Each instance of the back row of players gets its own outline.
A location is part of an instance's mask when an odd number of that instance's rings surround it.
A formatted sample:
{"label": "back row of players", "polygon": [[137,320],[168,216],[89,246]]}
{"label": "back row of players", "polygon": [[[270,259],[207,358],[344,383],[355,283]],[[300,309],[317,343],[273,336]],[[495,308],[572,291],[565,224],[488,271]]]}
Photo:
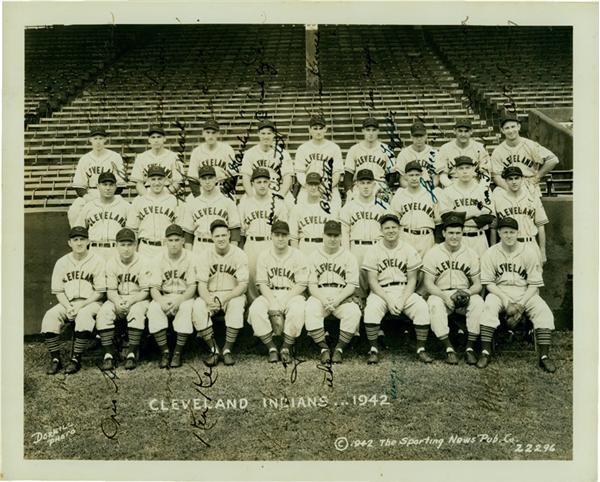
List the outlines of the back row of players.
{"label": "back row of players", "polygon": [[[125,226],[136,231],[140,255],[156,261],[167,257],[165,228],[177,222],[186,246],[201,257],[217,248],[210,225],[219,220],[224,223],[234,245],[241,241],[248,260],[248,298],[251,303],[263,292],[257,273],[257,256],[269,246],[276,220],[287,220],[291,246],[312,257],[325,253],[327,235],[323,230],[328,221],[341,220],[339,245],[349,248],[363,269],[357,295],[364,300],[373,280],[368,279],[364,253],[381,238],[379,222],[390,211],[397,215],[398,235],[418,252],[417,258],[408,264],[416,267],[434,244],[434,228],[447,213],[461,213],[462,245],[470,246],[480,257],[487,249],[486,228],[495,227],[492,215],[512,220],[518,227],[514,242],[524,244],[526,251],[536,252],[539,266],[545,261],[545,239],[543,227],[547,220],[539,198],[538,180],[559,161],[551,152],[518,135],[520,125],[516,119],[504,119],[501,126],[507,140],[493,152],[491,166],[484,147],[470,139],[471,126],[467,120],[456,123],[457,140],[443,146],[437,154],[425,143],[426,133],[422,124],[412,125],[413,144],[401,151],[393,170],[390,166],[389,150],[377,140],[378,125],[375,119],[366,119],[363,125],[364,141],[351,148],[346,160],[344,181],[348,194],[343,208],[337,187],[343,171],[340,148],[323,138],[326,130],[322,118],[312,118],[310,125],[311,141],[302,145],[296,155],[296,176],[301,188],[294,202],[289,192],[292,182],[289,155],[275,143],[275,126],[264,120],[259,126],[260,143],[246,152],[240,170],[246,194],[238,206],[220,191],[218,184],[227,181],[228,170],[234,160],[232,148],[217,141],[218,123],[207,121],[204,131],[206,142],[192,152],[188,177],[193,193],[197,193],[194,181],[199,180],[199,196],[190,195],[184,204],[173,195],[182,179],[176,155],[164,148],[164,130],[152,127],[149,132],[152,149],[137,157],[131,176],[140,194],[131,205],[114,192],[125,180],[121,161],[117,154],[104,148],[107,133],[94,129],[91,138],[94,150],[79,161],[74,184],[81,197],[70,210],[69,218],[74,230],[84,227],[92,249],[108,259],[113,256],[117,232]],[[59,298],[63,313],[45,317],[42,329],[47,334],[53,359],[51,371],[57,371],[61,361],[55,356],[61,318],[68,317],[72,299],[66,304]],[[227,343],[222,352],[225,362],[232,362],[231,346],[240,327],[227,328]],[[333,355],[334,361],[339,361],[345,344],[357,329],[345,331],[342,318],[342,334]],[[399,173],[401,187],[392,197],[388,206],[382,193],[389,190],[395,171]],[[271,360],[279,356],[268,335],[255,328],[255,332],[269,347]],[[68,368],[76,371],[84,342],[76,338],[75,355]],[[429,326],[423,334],[417,329],[420,359],[429,359],[423,347]],[[407,311],[408,307],[384,303],[375,312]],[[319,335],[312,333],[307,320],[309,333],[321,347],[324,359],[330,355]],[[472,343],[478,334],[470,333],[466,361],[473,362]],[[367,327],[379,316],[370,312],[368,301],[364,319]],[[543,368],[554,369],[545,351],[540,362]],[[281,356],[287,358],[292,339],[286,339]],[[170,364],[179,366],[181,352],[176,350]],[[267,311],[282,305],[267,297]],[[456,361],[453,348],[447,345],[449,363]],[[484,350],[480,365],[487,365],[490,350]],[[436,280],[444,270],[456,271],[451,262],[446,269],[437,268]],[[552,326],[552,315],[544,312],[545,325]],[[370,361],[377,361],[376,345],[371,348]],[[135,366],[135,355],[133,351],[125,365]],[[490,191],[490,176],[501,188]],[[495,153],[502,149],[508,154],[501,160]],[[506,307],[509,298],[503,297],[498,308]],[[543,333],[537,340],[544,347],[546,337]],[[165,322],[169,306],[161,306]],[[468,264],[462,264],[470,274],[476,271]],[[425,293],[426,282],[415,280]],[[109,366],[112,362],[109,350],[105,362]],[[456,157],[443,157],[456,149]],[[524,272],[522,268],[514,270],[521,278]],[[501,169],[500,178],[496,174],[498,162]],[[436,188],[438,181],[448,187]],[[393,281],[393,286],[401,286],[402,282]],[[495,228],[490,239],[495,242]],[[451,305],[442,297],[447,309]]]}

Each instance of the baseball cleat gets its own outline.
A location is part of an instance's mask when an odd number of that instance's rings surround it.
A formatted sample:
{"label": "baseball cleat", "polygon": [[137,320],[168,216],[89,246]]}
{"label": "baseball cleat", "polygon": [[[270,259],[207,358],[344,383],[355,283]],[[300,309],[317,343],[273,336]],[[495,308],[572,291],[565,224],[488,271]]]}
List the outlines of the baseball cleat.
{"label": "baseball cleat", "polygon": [[478,360],[473,350],[471,349],[465,352],[466,363],[469,365],[476,365]]}
{"label": "baseball cleat", "polygon": [[546,356],[539,359],[539,367],[543,369],[545,371],[550,373],[554,373],[556,371],[556,367],[554,363],[549,357]]}
{"label": "baseball cleat", "polygon": [[135,356],[127,356],[124,367],[127,370],[132,370],[136,368],[137,364]]}
{"label": "baseball cleat", "polygon": [[323,364],[325,364],[331,361],[331,356],[329,350],[324,348],[325,349],[321,349],[320,358],[320,362]]}
{"label": "baseball cleat", "polygon": [[204,358],[204,364],[210,367],[218,366],[220,355],[218,352],[213,351],[205,360]]}
{"label": "baseball cleat", "polygon": [[229,351],[223,353],[223,361],[225,365],[230,366],[231,366],[235,364],[235,361],[231,352]]}
{"label": "baseball cleat", "polygon": [[369,354],[367,362],[369,364],[377,364],[379,361],[378,351],[374,349],[371,349],[369,353]]}
{"label": "baseball cleat", "polygon": [[447,364],[456,365],[460,362],[458,356],[455,351],[451,350],[446,352],[446,362]]}
{"label": "baseball cleat", "polygon": [[69,374],[73,374],[79,371],[81,367],[81,363],[79,359],[77,358],[72,358],[69,362],[65,370],[65,373]]}
{"label": "baseball cleat", "polygon": [[292,362],[292,358],[289,349],[285,348],[282,348],[280,352],[281,361],[285,364],[291,364]]}
{"label": "baseball cleat", "polygon": [[169,367],[170,359],[170,355],[169,351],[164,351],[162,354],[161,359],[159,365],[160,368],[163,369]]}
{"label": "baseball cleat", "polygon": [[62,368],[62,362],[57,358],[53,358],[49,367],[46,373],[49,375],[54,375],[59,372]]}
{"label": "baseball cleat", "polygon": [[273,348],[269,350],[269,351],[268,357],[269,363],[277,363],[279,360],[279,356],[277,350],[274,348]]}
{"label": "baseball cleat", "polygon": [[103,361],[101,369],[104,371],[113,370],[115,367],[114,360],[111,354],[106,354]]}
{"label": "baseball cleat", "polygon": [[476,365],[477,367],[482,369],[487,367],[489,364],[490,360],[490,356],[486,353],[482,353]]}
{"label": "baseball cleat", "polygon": [[424,349],[417,352],[417,356],[418,360],[424,363],[431,363],[434,361],[433,360],[429,354],[428,354]]}
{"label": "baseball cleat", "polygon": [[182,363],[181,357],[181,353],[175,352],[170,363],[170,367],[172,368],[176,368],[181,367]]}
{"label": "baseball cleat", "polygon": [[331,362],[334,363],[342,363],[343,359],[343,355],[342,350],[338,349],[335,349],[333,354],[331,358]]}

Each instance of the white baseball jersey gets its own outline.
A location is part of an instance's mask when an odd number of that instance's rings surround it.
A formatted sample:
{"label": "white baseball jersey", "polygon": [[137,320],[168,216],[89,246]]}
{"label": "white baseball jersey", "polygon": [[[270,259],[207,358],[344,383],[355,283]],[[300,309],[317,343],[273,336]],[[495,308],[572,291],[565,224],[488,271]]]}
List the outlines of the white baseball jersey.
{"label": "white baseball jersey", "polygon": [[446,173],[450,179],[455,178],[455,158],[462,156],[466,156],[470,158],[474,161],[477,172],[483,171],[489,178],[490,160],[489,155],[483,144],[470,138],[466,147],[462,148],[457,144],[456,140],[449,141],[441,146],[436,157],[436,174]]}
{"label": "white baseball jersey", "polygon": [[416,250],[406,242],[399,241],[396,247],[390,248],[386,247],[382,239],[371,248],[366,254],[363,261],[362,268],[367,271],[376,272],[379,283],[381,287],[400,285],[405,285],[408,280],[408,273],[417,270],[421,265],[421,260]]}
{"label": "white baseball jersey", "polygon": [[502,188],[498,187],[492,193],[492,199],[496,214],[499,219],[506,217],[512,217],[517,221],[519,227],[517,236],[520,238],[535,238],[538,232],[538,227],[549,222],[540,198],[525,189],[521,189],[520,192],[513,193]]}
{"label": "white baseball jersey", "polygon": [[401,227],[412,229],[435,228],[435,224],[440,223],[439,203],[433,201],[432,194],[422,187],[419,187],[415,193],[406,188],[399,188],[393,196],[390,206],[392,210],[399,218]]}
{"label": "white baseball jersey", "polygon": [[170,224],[177,223],[180,217],[178,202],[174,195],[163,191],[159,196],[155,196],[151,193],[136,197],[133,202],[127,218],[126,226],[137,231],[138,239],[146,239],[150,241],[162,241],[165,236],[165,230]]}
{"label": "white baseball jersey", "polygon": [[115,176],[117,180],[117,186],[122,187],[126,186],[124,166],[122,158],[119,154],[107,148],[98,158],[93,150],[85,154],[79,159],[75,172],[72,184],[73,188],[97,188],[99,175],[103,172],[112,172]]}
{"label": "white baseball jersey", "polygon": [[264,251],[260,254],[257,261],[256,280],[256,284],[264,284],[273,290],[291,290],[294,285],[307,286],[308,282],[308,264],[307,260],[299,250],[294,248],[289,248],[285,255],[279,256],[275,253],[273,247],[271,249]]}
{"label": "white baseball jersey", "polygon": [[127,217],[131,207],[130,203],[124,200],[120,195],[116,195],[110,204],[106,204],[97,199],[88,202],[81,211],[75,225],[84,226],[88,228],[89,238],[91,242],[111,242],[115,241],[116,233],[126,225]]}
{"label": "white baseball jersey", "polygon": [[244,153],[240,173],[246,175],[251,176],[253,171],[258,168],[265,168],[269,170],[271,177],[270,187],[272,191],[277,192],[281,189],[281,184],[282,180],[285,175],[292,175],[294,171],[292,161],[288,152],[284,149],[273,147],[268,149],[266,152],[262,150],[261,145],[257,144],[249,149]]}
{"label": "white baseball jersey", "polygon": [[184,293],[189,286],[196,284],[196,265],[197,261],[194,255],[187,250],[183,249],[180,255],[177,259],[171,259],[165,247],[158,263],[155,259],[152,263],[152,273],[150,283],[150,287],[158,289],[163,294],[179,294]]}
{"label": "white baseball jersey", "polygon": [[220,181],[237,174],[231,171],[232,166],[235,162],[235,154],[233,149],[229,144],[218,141],[214,149],[209,149],[206,143],[202,143],[194,149],[191,154],[188,170],[188,176],[198,180],[199,169],[204,166],[211,166],[215,168],[217,181]]}
{"label": "white baseball jersey", "polygon": [[[493,207],[490,193],[486,185],[473,180],[466,187],[458,182],[454,182],[446,188],[439,190],[438,199],[440,206],[440,214],[453,211],[456,212],[466,212],[466,217],[477,216],[483,214],[491,214],[493,211]],[[473,219],[465,220],[465,227],[476,227],[476,223]]]}
{"label": "white baseball jersey", "polygon": [[495,245],[489,248],[483,255],[481,259],[481,281],[483,285],[493,283],[499,286],[516,286],[520,287],[535,286],[539,287],[543,286],[542,271],[539,254],[532,244],[528,243],[517,243],[517,249],[511,253],[503,250],[501,241]]}
{"label": "white baseball jersey", "polygon": [[230,245],[227,254],[221,255],[217,252],[214,246],[207,250],[204,255],[199,261],[197,268],[196,280],[199,282],[206,282],[209,292],[227,291],[231,291],[240,283],[247,283],[249,275],[248,268],[248,259],[246,254],[238,247]]}
{"label": "white baseball jersey", "polygon": [[86,256],[81,260],[76,260],[72,253],[68,253],[57,260],[53,270],[51,282],[51,292],[56,295],[63,292],[69,301],[77,299],[87,299],[94,292],[106,292],[105,264],[103,259],[92,252],[88,252]]}
{"label": "white baseball jersey", "polygon": [[393,168],[403,176],[405,175],[405,165],[412,161],[418,161],[422,168],[421,177],[426,180],[431,180],[434,174],[436,174],[436,166],[437,150],[428,144],[425,144],[424,149],[418,153],[415,149],[413,145],[411,144],[400,151]]}
{"label": "white baseball jersey", "polygon": [[472,284],[473,277],[480,274],[480,265],[478,255],[471,249],[462,244],[457,251],[453,252],[449,251],[444,242],[434,246],[427,252],[423,260],[422,270],[427,273],[433,276],[434,280],[436,286],[443,290],[458,289],[468,289]]}
{"label": "white baseball jersey", "polygon": [[300,145],[297,150],[295,155],[294,166],[296,173],[306,174],[314,172],[319,173],[323,178],[325,175],[325,164],[329,159],[333,159],[331,174],[340,173],[344,170],[344,166],[340,147],[332,141],[325,139],[322,144],[316,144],[311,140]]}
{"label": "white baseball jersey", "polygon": [[386,174],[390,173],[393,167],[393,152],[385,143],[377,142],[373,148],[367,147],[363,141],[362,141],[349,148],[344,165],[344,170],[354,174],[354,179],[359,170],[368,169],[372,171],[376,181],[384,181]]}
{"label": "white baseball jersey", "polygon": [[219,192],[217,195],[208,199],[201,194],[197,197],[187,201],[185,206],[182,224],[182,229],[198,238],[211,239],[210,227],[211,223],[218,219],[222,219],[226,221],[230,229],[240,228],[240,219],[237,207],[233,201]]}
{"label": "white baseball jersey", "polygon": [[380,217],[387,212],[384,208],[373,200],[363,203],[358,197],[346,203],[340,212],[340,221],[349,228],[350,240],[372,241],[376,241],[381,238],[381,234],[379,222]]}
{"label": "white baseball jersey", "polygon": [[491,166],[492,174],[500,176],[505,168],[512,165],[518,166],[522,171],[525,179],[535,176],[546,161],[557,156],[549,150],[536,142],[526,138],[521,138],[519,143],[516,147],[511,147],[504,141],[493,150],[491,158]]}
{"label": "white baseball jersey", "polygon": [[309,268],[309,284],[314,285],[318,288],[324,288],[330,292],[337,292],[349,285],[351,285],[357,288],[359,285],[359,268],[357,260],[351,252],[341,247],[335,254],[328,254],[322,249],[316,250],[311,257],[311,264]]}
{"label": "white baseball jersey", "polygon": [[327,213],[322,207],[319,201],[315,203],[308,203],[294,206],[290,213],[289,219],[290,235],[291,239],[300,240],[306,238],[310,239],[319,238],[323,238],[323,229],[324,225],[327,220],[338,220],[339,213],[333,209],[331,213]]}
{"label": "white baseball jersey", "polygon": [[152,270],[149,264],[145,261],[136,252],[129,264],[124,264],[121,260],[118,254],[110,259],[106,264],[106,286],[108,290],[116,290],[119,295],[130,295],[144,291],[148,291],[152,280]]}
{"label": "white baseball jersey", "polygon": [[134,182],[146,182],[148,169],[152,165],[161,165],[165,170],[167,179],[172,180],[177,183],[181,183],[183,179],[182,173],[184,168],[179,161],[176,153],[166,148],[159,156],[155,155],[152,149],[151,149],[137,155],[135,159],[130,178]]}
{"label": "white baseball jersey", "polygon": [[239,212],[241,223],[241,233],[246,236],[270,238],[272,221],[278,220],[287,221],[287,211],[284,201],[279,197],[271,194],[262,199],[255,197],[245,197],[239,206]]}

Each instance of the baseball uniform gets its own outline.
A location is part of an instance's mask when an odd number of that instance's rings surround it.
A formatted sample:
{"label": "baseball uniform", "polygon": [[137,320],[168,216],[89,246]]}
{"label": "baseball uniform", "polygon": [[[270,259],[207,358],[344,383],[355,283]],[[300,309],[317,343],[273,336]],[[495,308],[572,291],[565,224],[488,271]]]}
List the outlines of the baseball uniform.
{"label": "baseball uniform", "polygon": [[287,175],[293,175],[294,172],[292,160],[289,154],[286,150],[273,147],[269,149],[265,152],[260,145],[255,145],[246,151],[244,154],[240,171],[244,175],[251,176],[254,170],[258,168],[265,168],[269,170],[271,177],[270,189],[274,192],[280,192],[283,177]]}
{"label": "baseball uniform", "polygon": [[290,233],[290,238],[294,240],[298,241],[298,248],[304,254],[308,256],[314,251],[322,246],[323,238],[323,228],[326,221],[331,219],[338,220],[339,213],[333,209],[329,214],[324,210],[320,202],[312,203],[307,203],[295,205],[290,213],[289,219]]}
{"label": "baseball uniform", "polygon": [[182,171],[183,173],[183,167],[180,162],[176,153],[168,149],[164,149],[160,154],[156,155],[152,149],[150,149],[137,155],[135,159],[130,178],[134,182],[146,182],[147,178],[148,168],[152,165],[159,165],[164,168],[168,180],[180,184],[183,180]]}
{"label": "baseball uniform", "polygon": [[358,196],[356,184],[356,174],[363,169],[368,169],[372,171],[375,179],[375,192],[384,191],[389,195],[389,190],[385,176],[391,172],[393,168],[393,152],[385,143],[377,142],[372,148],[366,147],[364,140],[350,147],[347,153],[344,165],[344,170],[352,174],[355,181],[351,198],[354,198]]}
{"label": "baseball uniform", "polygon": [[235,154],[233,148],[228,144],[223,142],[217,141],[214,149],[209,149],[206,143],[202,143],[193,150],[191,154],[188,170],[188,176],[197,180],[199,179],[199,169],[204,166],[211,166],[215,168],[217,181],[222,181],[233,175],[237,175],[238,173],[231,172],[231,167],[235,160]]}
{"label": "baseball uniform", "polygon": [[455,140],[450,141],[442,145],[439,150],[436,157],[436,174],[440,175],[444,172],[452,181],[455,176],[455,164],[454,159],[460,156],[465,156],[471,158],[474,162],[477,175],[479,179],[489,184],[491,179],[490,174],[490,158],[488,153],[483,144],[470,138],[467,146],[463,148],[459,146]]}
{"label": "baseball uniform", "polygon": [[401,150],[397,158],[393,169],[403,177],[405,174],[405,168],[408,163],[412,161],[417,161],[422,167],[422,179],[429,181],[433,181],[433,177],[436,173],[436,162],[438,151],[430,145],[425,144],[424,149],[419,152],[415,150],[413,145],[410,145]]}

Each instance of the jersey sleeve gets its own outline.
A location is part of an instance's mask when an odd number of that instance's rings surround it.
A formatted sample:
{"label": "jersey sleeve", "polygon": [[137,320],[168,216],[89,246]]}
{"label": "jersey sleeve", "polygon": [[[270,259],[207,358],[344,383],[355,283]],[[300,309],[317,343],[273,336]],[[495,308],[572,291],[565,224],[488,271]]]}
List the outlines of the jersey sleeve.
{"label": "jersey sleeve", "polygon": [[72,183],[73,188],[88,188],[88,180],[85,171],[85,157],[81,157],[78,162],[75,171]]}
{"label": "jersey sleeve", "polygon": [[344,170],[350,172],[350,173],[354,173],[356,169],[355,160],[355,156],[356,146],[352,146],[347,153],[344,165]]}
{"label": "jersey sleeve", "polygon": [[[106,286],[107,290],[118,290],[118,272],[116,263],[114,259],[110,259],[106,264],[106,272],[105,270],[106,278]],[[140,280],[141,278],[141,271],[140,273]]]}
{"label": "jersey sleeve", "polygon": [[344,205],[340,211],[339,218],[340,222],[347,226],[351,225],[350,224],[351,210],[351,205],[348,203]]}
{"label": "jersey sleeve", "polygon": [[140,266],[138,282],[141,291],[148,291],[152,283],[152,270],[150,264],[146,261],[140,258]]}
{"label": "jersey sleeve", "polygon": [[64,293],[64,282],[63,278],[65,269],[65,262],[64,258],[60,258],[55,264],[52,275],[51,282],[51,291],[53,294]]}
{"label": "jersey sleeve", "polygon": [[481,281],[483,285],[494,283],[496,282],[494,264],[492,258],[493,252],[489,249],[481,256]]}
{"label": "jersey sleeve", "polygon": [[301,174],[306,173],[306,162],[305,149],[304,145],[300,145],[295,154],[294,161],[294,171]]}
{"label": "jersey sleeve", "polygon": [[297,264],[296,269],[294,274],[295,278],[295,284],[302,286],[307,286],[309,273],[308,260],[302,253],[298,251],[297,253]]}
{"label": "jersey sleeve", "polygon": [[349,251],[346,252],[347,257],[346,264],[346,283],[354,286],[357,287],[359,286],[359,269],[358,262],[355,256]]}
{"label": "jersey sleeve", "polygon": [[335,146],[333,150],[334,151],[333,158],[333,167],[332,165],[333,170],[332,173],[340,173],[344,171],[344,163],[341,148],[336,144],[333,145]]}
{"label": "jersey sleeve", "polygon": [[131,181],[136,182],[140,182],[144,181],[144,175],[143,160],[139,153],[135,158],[130,177]]}
{"label": "jersey sleeve", "polygon": [[525,251],[527,258],[526,266],[527,272],[527,279],[528,285],[533,286],[540,287],[544,286],[543,278],[542,274],[543,272],[538,253],[535,249],[528,245]]}
{"label": "jersey sleeve", "polygon": [[227,202],[228,224],[230,229],[235,229],[240,228],[241,224],[239,211],[237,206],[233,200],[227,198]]}
{"label": "jersey sleeve", "polygon": [[114,157],[112,164],[113,171],[117,180],[117,187],[123,187],[127,186],[126,178],[127,176],[126,172],[124,168],[124,163],[121,155],[115,152]]}
{"label": "jersey sleeve", "polygon": [[87,216],[89,210],[90,202],[87,202],[83,207],[79,213],[75,221],[74,226],[79,226],[88,227],[86,221]]}
{"label": "jersey sleeve", "polygon": [[195,268],[196,280],[199,284],[201,282],[206,283],[210,282],[209,281],[210,265],[210,256],[205,256],[196,258],[196,266]]}
{"label": "jersey sleeve", "polygon": [[244,153],[242,160],[241,168],[240,170],[241,174],[249,176],[253,175],[252,174],[252,166],[251,155],[249,151],[248,151]]}
{"label": "jersey sleeve", "polygon": [[224,154],[226,159],[227,165],[225,169],[225,173],[230,177],[238,176],[239,172],[239,167],[236,162],[236,157],[234,149],[228,144],[223,144],[225,145],[224,150]]}
{"label": "jersey sleeve", "polygon": [[247,255],[240,249],[238,249],[237,261],[236,266],[236,272],[235,276],[239,283],[247,283],[249,280],[249,264]]}
{"label": "jersey sleeve", "polygon": [[440,216],[445,213],[452,211],[452,204],[448,194],[447,188],[445,189],[440,189],[436,195],[438,202]]}
{"label": "jersey sleeve", "polygon": [[182,209],[183,213],[182,217],[181,226],[184,231],[190,234],[193,234],[195,230],[193,220],[193,214],[192,216],[193,211],[192,200],[188,200],[183,204]]}
{"label": "jersey sleeve", "polygon": [[160,290],[162,289],[162,272],[161,261],[152,264],[151,269],[149,280],[149,287],[154,288]]}
{"label": "jersey sleeve", "polygon": [[179,159],[178,160],[177,154],[173,153],[174,158],[172,163],[173,167],[172,176],[172,181],[179,184],[183,182],[183,175],[184,169],[183,165]]}
{"label": "jersey sleeve", "polygon": [[187,176],[197,180],[199,179],[198,174],[199,164],[198,153],[198,149],[197,147],[192,150],[190,157],[190,160],[187,172]]}
{"label": "jersey sleeve", "polygon": [[101,293],[106,292],[107,286],[106,282],[106,278],[105,263],[103,258],[98,257],[95,264],[93,272],[93,286],[95,291]]}
{"label": "jersey sleeve", "polygon": [[425,273],[432,275],[435,279],[436,275],[436,270],[435,266],[436,262],[436,251],[434,248],[430,248],[425,254],[423,258],[422,269]]}
{"label": "jersey sleeve", "polygon": [[287,208],[283,199],[278,198],[275,204],[275,210],[274,215],[275,219],[282,221],[286,221],[287,223],[288,217],[288,212]]}
{"label": "jersey sleeve", "polygon": [[190,251],[185,254],[190,257],[190,261],[186,270],[184,278],[188,286],[197,284],[197,276],[196,271],[198,263],[195,255]]}
{"label": "jersey sleeve", "polygon": [[127,217],[126,226],[127,227],[136,231],[138,230],[140,224],[139,213],[139,206],[140,200],[139,202],[140,197],[139,196],[134,199],[128,211]]}
{"label": "jersey sleeve", "polygon": [[470,272],[472,277],[476,276],[481,274],[480,265],[480,259],[476,252],[472,249],[470,255],[471,253]]}
{"label": "jersey sleeve", "polygon": [[394,171],[398,172],[400,175],[404,176],[405,174],[405,168],[406,162],[405,157],[405,149],[407,148],[403,148],[399,153],[396,159],[396,161],[394,167]]}
{"label": "jersey sleeve", "polygon": [[490,173],[492,176],[501,175],[503,169],[502,154],[502,144],[494,148],[490,161]]}
{"label": "jersey sleeve", "polygon": [[540,198],[536,197],[534,204],[535,208],[534,221],[537,227],[539,226],[550,223]]}
{"label": "jersey sleeve", "polygon": [[256,272],[256,284],[267,284],[268,280],[267,273],[266,260],[266,256],[268,256],[268,251],[264,251],[257,257]]}
{"label": "jersey sleeve", "polygon": [[447,174],[448,172],[448,162],[449,158],[448,147],[445,145],[441,146],[435,159],[435,173],[439,175],[444,172]]}
{"label": "jersey sleeve", "polygon": [[297,205],[292,208],[289,217],[290,239],[295,240],[299,240],[300,235],[298,223],[299,216],[298,215],[298,211],[299,207]]}
{"label": "jersey sleeve", "polygon": [[364,269],[367,271],[377,271],[377,265],[379,249],[377,247],[373,247],[373,249],[368,250],[363,260],[362,267]]}
{"label": "jersey sleeve", "polygon": [[292,160],[290,155],[287,150],[284,149],[282,152],[281,167],[281,175],[282,177],[286,175],[293,175],[294,173],[294,168]]}
{"label": "jersey sleeve", "polygon": [[408,249],[407,264],[407,272],[413,271],[419,269],[422,265],[422,261],[417,251],[411,246],[407,244],[406,247]]}
{"label": "jersey sleeve", "polygon": [[316,263],[318,263],[318,260],[320,256],[318,253],[317,255],[312,257],[308,265],[308,284],[311,285],[316,285],[318,284],[318,280],[316,268]]}

